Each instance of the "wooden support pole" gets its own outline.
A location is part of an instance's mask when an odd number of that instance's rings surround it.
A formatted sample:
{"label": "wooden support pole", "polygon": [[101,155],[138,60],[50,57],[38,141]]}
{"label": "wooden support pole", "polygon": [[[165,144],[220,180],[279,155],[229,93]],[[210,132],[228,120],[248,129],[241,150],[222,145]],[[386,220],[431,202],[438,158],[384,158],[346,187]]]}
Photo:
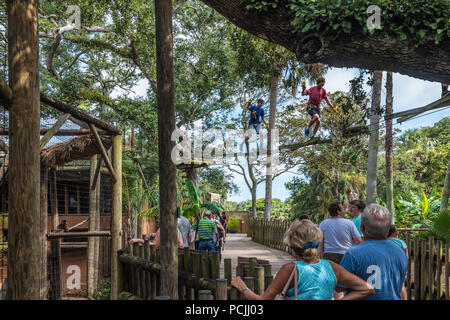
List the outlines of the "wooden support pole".
{"label": "wooden support pole", "polygon": [[40,120],[39,85],[39,50],[38,27],[38,0],[11,0],[7,2],[8,26],[8,53],[9,83],[12,95],[11,107],[9,113],[9,123],[11,131],[9,137],[10,158],[9,175],[9,208],[8,261],[7,276],[8,280],[6,300],[30,300],[43,299],[40,280],[41,276],[40,245],[41,237],[39,225],[40,217],[40,168],[39,133]]}
{"label": "wooden support pole", "polygon": [[93,179],[90,184],[90,189],[93,190],[97,187],[100,175],[101,169],[102,159],[103,158],[99,155],[97,159],[99,161],[97,161]]}
{"label": "wooden support pole", "polygon": [[243,277],[243,280],[246,285],[250,290],[254,291],[254,277],[250,277],[252,276],[248,277]]}
{"label": "wooden support pole", "polygon": [[111,228],[111,300],[117,300],[118,296],[118,272],[117,268],[118,264],[117,257],[117,252],[120,248],[121,244],[122,228],[122,140],[120,135],[113,136],[113,149],[112,147],[114,171],[116,172],[116,181],[113,185],[112,196],[112,205]]}
{"label": "wooden support pole", "polygon": [[114,169],[106,150],[94,125],[93,124],[89,124],[90,128],[92,132],[98,147],[100,149],[103,160],[104,160],[113,181],[113,183],[116,183],[118,179],[116,175],[116,170]]}
{"label": "wooden support pole", "polygon": [[70,116],[70,114],[66,113],[62,115],[58,120],[44,135],[40,140],[40,149],[43,149],[45,146],[55,134],[64,124]]}
{"label": "wooden support pole", "polygon": [[47,299],[48,286],[47,283],[47,261],[48,259],[47,240],[45,236],[47,232],[48,206],[48,178],[49,170],[45,165],[41,165],[40,193],[40,214],[41,214],[39,226],[39,232],[40,236],[39,240],[40,267],[40,296],[43,299]]}
{"label": "wooden support pole", "polygon": [[249,262],[248,266],[249,270],[249,276],[254,277],[255,277],[255,273],[254,273],[256,265],[257,265],[257,258],[255,257],[251,257],[250,259],[249,257]]}
{"label": "wooden support pole", "polygon": [[59,224],[58,204],[57,182],[56,172],[54,169],[52,172],[52,178],[53,176],[52,183],[53,188],[52,193],[52,206],[53,224],[53,230],[56,230]]}
{"label": "wooden support pole", "polygon": [[[87,274],[88,280],[87,284],[88,292],[88,297],[93,297],[96,289],[95,282],[95,260],[99,258],[95,256],[95,237],[88,237],[88,251]],[[89,222],[88,231],[93,233],[97,229],[96,225],[97,203],[97,189],[89,188]],[[94,182],[95,169],[97,164],[97,155],[91,156],[90,165],[90,185],[92,186]]]}
{"label": "wooden support pole", "polygon": [[208,254],[202,254],[201,257],[202,275],[203,278],[207,278],[207,279],[211,278],[210,264],[210,260]]}
{"label": "wooden support pole", "polygon": [[264,275],[264,290],[267,290],[268,286],[269,287],[273,280],[273,275],[266,275],[268,274]]}

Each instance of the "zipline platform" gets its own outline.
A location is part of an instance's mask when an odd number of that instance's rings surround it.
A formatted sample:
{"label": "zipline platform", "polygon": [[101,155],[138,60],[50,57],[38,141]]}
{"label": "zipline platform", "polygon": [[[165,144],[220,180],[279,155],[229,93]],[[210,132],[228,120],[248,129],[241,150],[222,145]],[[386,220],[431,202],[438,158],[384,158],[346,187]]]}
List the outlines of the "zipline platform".
{"label": "zipline platform", "polygon": [[247,234],[234,234],[228,233],[226,239],[225,248],[222,252],[222,260],[220,274],[224,277],[224,266],[223,259],[230,258],[232,259],[232,274],[235,278],[238,257],[255,257],[262,260],[268,260],[272,266],[272,275],[275,277],[279,270],[284,264],[295,260],[293,256],[285,252],[267,247],[263,245],[252,241],[250,237],[247,237]]}

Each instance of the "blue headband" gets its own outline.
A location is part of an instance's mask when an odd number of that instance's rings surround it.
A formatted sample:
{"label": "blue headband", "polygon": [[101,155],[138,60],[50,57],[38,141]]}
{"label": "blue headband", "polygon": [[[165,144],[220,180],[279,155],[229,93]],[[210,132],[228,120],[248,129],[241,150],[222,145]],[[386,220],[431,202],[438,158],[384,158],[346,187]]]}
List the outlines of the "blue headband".
{"label": "blue headband", "polygon": [[319,246],[319,244],[314,242],[308,242],[304,245],[303,249],[314,248],[318,248]]}

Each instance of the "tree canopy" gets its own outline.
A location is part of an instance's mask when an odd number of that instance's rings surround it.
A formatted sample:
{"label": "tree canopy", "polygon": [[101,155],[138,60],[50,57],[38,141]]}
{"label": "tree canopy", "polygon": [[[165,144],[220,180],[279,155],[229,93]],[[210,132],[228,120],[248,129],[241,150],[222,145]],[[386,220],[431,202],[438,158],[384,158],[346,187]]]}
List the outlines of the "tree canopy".
{"label": "tree canopy", "polygon": [[[261,38],[281,45],[295,53],[298,59],[305,63],[322,63],[337,67],[355,67],[373,70],[386,70],[396,72],[431,81],[447,82],[450,78],[450,67],[447,63],[450,59],[450,41],[449,18],[450,2],[445,0],[426,1],[416,0],[406,2],[398,0],[385,1],[381,0],[342,0],[336,1],[280,0],[268,1],[246,0],[201,0],[222,14],[234,24]],[[371,14],[366,11],[372,5],[377,5],[381,10],[381,28],[369,30],[366,23]]]}

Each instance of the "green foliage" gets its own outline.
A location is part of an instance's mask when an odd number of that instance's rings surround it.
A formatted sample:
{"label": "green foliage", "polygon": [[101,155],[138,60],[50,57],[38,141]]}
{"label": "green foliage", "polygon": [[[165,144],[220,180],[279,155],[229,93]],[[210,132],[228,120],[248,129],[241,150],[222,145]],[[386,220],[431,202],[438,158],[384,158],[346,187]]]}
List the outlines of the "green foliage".
{"label": "green foliage", "polygon": [[159,224],[159,213],[160,207],[158,206],[156,206],[154,207],[140,211],[137,214],[138,217],[144,218],[149,222],[153,221],[154,222],[157,224]]}
{"label": "green foliage", "polygon": [[194,183],[191,179],[186,179],[186,185],[188,192],[189,198],[191,202],[192,205],[195,205],[200,206],[201,202],[201,196],[202,192],[201,191]]}
{"label": "green foliage", "polygon": [[440,198],[436,193],[436,187],[431,194],[427,196],[424,191],[420,194],[416,194],[412,192],[408,194],[400,193],[394,197],[394,213],[396,225],[399,227],[414,228],[431,228],[431,221],[438,215],[440,204]]}
{"label": "green foliage", "polygon": [[110,279],[105,279],[103,280],[102,280],[94,296],[94,299],[97,300],[110,300],[111,288],[111,284]]}
{"label": "green foliage", "polygon": [[199,183],[199,187],[206,192],[210,192],[220,194],[222,199],[227,199],[228,196],[239,191],[239,188],[233,181],[234,178],[232,174],[225,174],[224,170],[220,168],[203,168],[198,171]]}
{"label": "green foliage", "polygon": [[436,216],[432,221],[431,232],[437,237],[443,240],[448,243],[450,242],[450,210],[445,210],[436,215]]}
{"label": "green foliage", "polygon": [[[305,0],[279,0],[275,1],[241,0],[247,10],[253,10],[266,11],[271,9],[286,12],[296,33],[305,34],[311,32],[318,32],[330,39],[336,39],[351,33],[353,37],[359,35],[381,38],[398,42],[406,40],[417,47],[427,43],[439,44],[443,38],[450,36],[449,19],[450,2],[446,0],[425,1],[421,0],[414,0],[406,2],[399,0],[343,0],[337,1],[319,0],[315,1]],[[367,13],[367,8],[372,5],[378,5],[381,10],[381,30],[369,30],[367,26],[367,20],[372,14]]]}
{"label": "green foliage", "polygon": [[236,218],[232,218],[227,224],[227,228],[230,230],[237,230],[239,226],[239,220]]}
{"label": "green foliage", "polygon": [[219,214],[222,209],[219,203],[215,202],[205,202],[201,204],[201,208],[205,208],[210,211],[214,214]]}

